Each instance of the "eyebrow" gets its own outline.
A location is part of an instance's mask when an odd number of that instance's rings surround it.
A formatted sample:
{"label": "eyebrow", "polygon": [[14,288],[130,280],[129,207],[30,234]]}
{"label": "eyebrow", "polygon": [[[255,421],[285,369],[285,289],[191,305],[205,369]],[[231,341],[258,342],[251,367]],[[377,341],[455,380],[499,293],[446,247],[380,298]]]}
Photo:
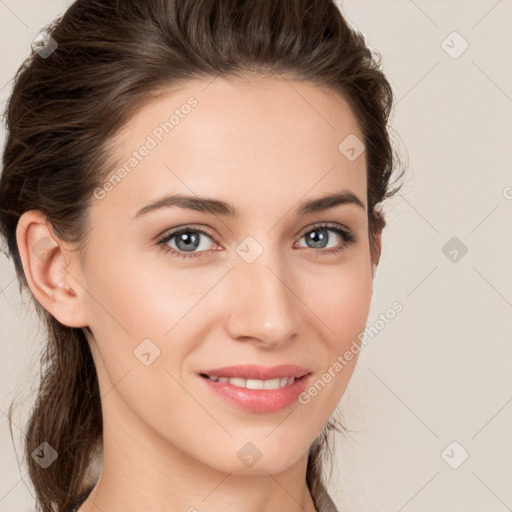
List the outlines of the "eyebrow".
{"label": "eyebrow", "polygon": [[[191,196],[181,194],[167,195],[152,202],[146,205],[135,213],[134,219],[161,208],[177,207],[228,217],[239,217],[239,212],[236,207],[224,201],[210,198],[195,196]],[[297,211],[298,215],[305,215],[330,209],[340,205],[353,204],[365,209],[365,207],[361,200],[351,191],[346,190],[320,198],[304,201],[298,204]]]}

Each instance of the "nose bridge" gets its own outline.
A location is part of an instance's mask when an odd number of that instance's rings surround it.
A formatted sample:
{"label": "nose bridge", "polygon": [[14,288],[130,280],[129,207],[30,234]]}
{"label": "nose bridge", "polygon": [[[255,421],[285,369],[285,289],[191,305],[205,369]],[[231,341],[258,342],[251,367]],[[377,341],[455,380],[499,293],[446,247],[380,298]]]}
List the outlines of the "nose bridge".
{"label": "nose bridge", "polygon": [[[282,256],[278,256],[279,250],[266,247],[256,259],[249,263],[250,259],[244,259],[243,255],[235,259],[234,266],[231,277],[233,283],[232,290],[231,311],[228,327],[231,335],[235,338],[244,337],[258,339],[263,343],[274,347],[287,341],[297,331],[297,313],[296,309],[298,301],[293,292],[293,287]],[[238,249],[244,249],[243,242]]]}

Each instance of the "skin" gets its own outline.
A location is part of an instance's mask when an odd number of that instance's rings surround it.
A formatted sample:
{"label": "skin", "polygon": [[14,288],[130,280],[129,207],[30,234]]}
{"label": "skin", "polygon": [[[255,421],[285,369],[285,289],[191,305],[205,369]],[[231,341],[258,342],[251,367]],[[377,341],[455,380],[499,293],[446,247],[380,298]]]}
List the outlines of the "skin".
{"label": "skin", "polygon": [[[199,104],[116,186],[101,199],[93,198],[89,212],[92,229],[82,266],[78,252],[58,238],[39,211],[25,212],[18,225],[17,239],[30,288],[40,303],[64,325],[84,328],[96,364],[101,392],[104,427],[104,461],[100,480],[79,512],[180,511],[237,511],[250,512],[315,510],[305,479],[308,449],[336,407],[352,375],[357,355],[307,404],[298,403],[273,413],[252,413],[235,407],[211,392],[196,372],[202,369],[249,363],[271,366],[287,362],[310,368],[313,383],[342,355],[365,326],[371,300],[373,279],[380,252],[372,260],[368,238],[366,154],[350,162],[337,147],[350,134],[364,137],[345,99],[315,85],[273,77],[247,79],[195,81],[152,101],[138,111],[111,149],[121,163],[142,145],[154,128],[193,95]],[[230,202],[241,212],[237,219],[175,207],[163,208],[134,219],[136,211],[167,192],[206,196]],[[176,226],[190,225],[211,230],[217,240],[201,235],[200,256],[186,260],[162,250],[155,239]],[[364,205],[346,204],[304,216],[296,215],[297,203],[343,190],[352,191]],[[343,238],[328,229],[328,249],[319,249],[305,236],[313,226],[326,221],[350,229],[358,239],[336,255],[321,252],[345,244]],[[134,349],[147,337],[160,349],[160,355],[147,367],[134,355]],[[264,250],[250,265],[235,250],[250,235]],[[249,441],[261,452],[261,458],[251,469],[242,464],[236,453]],[[30,250],[45,237],[54,243],[45,262]],[[177,236],[166,244],[177,250]]]}

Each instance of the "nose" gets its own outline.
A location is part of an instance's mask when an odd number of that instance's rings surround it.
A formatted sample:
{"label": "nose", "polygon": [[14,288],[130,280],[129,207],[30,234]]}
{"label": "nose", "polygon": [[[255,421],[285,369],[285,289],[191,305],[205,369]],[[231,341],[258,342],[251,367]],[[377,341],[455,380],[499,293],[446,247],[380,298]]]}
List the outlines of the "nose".
{"label": "nose", "polygon": [[230,277],[230,296],[229,307],[231,312],[227,321],[227,331],[233,339],[253,342],[265,348],[271,348],[275,349],[285,344],[297,334],[299,315],[298,307],[302,303],[295,294],[290,272],[286,272],[282,262],[276,263],[277,259],[271,259],[262,256],[250,264],[243,261],[237,261]]}

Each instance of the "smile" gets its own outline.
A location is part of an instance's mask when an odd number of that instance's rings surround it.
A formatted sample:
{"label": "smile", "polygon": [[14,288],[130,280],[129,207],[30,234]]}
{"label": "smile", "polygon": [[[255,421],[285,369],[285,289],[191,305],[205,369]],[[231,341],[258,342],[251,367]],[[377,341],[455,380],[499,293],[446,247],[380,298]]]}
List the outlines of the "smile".
{"label": "smile", "polygon": [[198,372],[198,377],[214,395],[236,408],[241,409],[254,413],[269,413],[278,411],[297,404],[298,395],[303,392],[313,374],[307,369],[291,365],[283,365],[270,368],[250,366],[231,367]]}
{"label": "smile", "polygon": [[212,375],[202,375],[213,381],[223,383],[228,383],[234,386],[249,389],[260,389],[273,390],[292,385],[295,381],[295,377],[284,377],[265,380],[255,379],[236,378],[220,377]]}

